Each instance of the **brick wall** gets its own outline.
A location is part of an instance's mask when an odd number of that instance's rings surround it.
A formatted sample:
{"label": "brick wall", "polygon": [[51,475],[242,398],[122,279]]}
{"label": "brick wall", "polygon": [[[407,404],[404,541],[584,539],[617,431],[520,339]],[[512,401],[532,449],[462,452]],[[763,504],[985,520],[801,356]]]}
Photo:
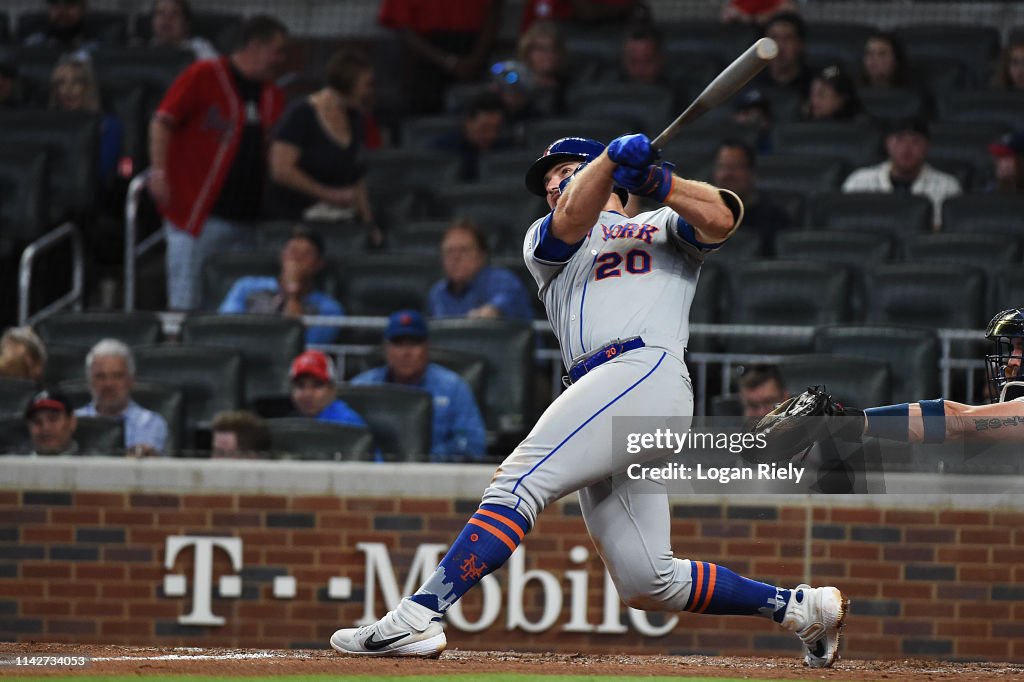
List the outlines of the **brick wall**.
{"label": "brick wall", "polygon": [[[352,623],[364,613],[366,559],[356,543],[383,543],[388,549],[401,587],[420,543],[448,543],[478,503],[473,499],[320,496],[235,493],[214,494],[45,490],[0,490],[0,638],[10,640],[277,648],[324,646],[334,628]],[[1017,511],[716,503],[673,505],[673,545],[678,555],[721,563],[752,577],[789,586],[805,580],[838,584],[853,600],[845,655],[852,657],[926,657],[1024,661],[1024,513]],[[525,543],[525,568],[551,571],[563,588],[563,610],[552,629],[539,633],[504,630],[506,570],[499,571],[503,603],[498,623],[482,633],[461,632],[448,626],[451,647],[546,651],[706,653],[710,654],[795,653],[794,638],[761,619],[679,614],[679,624],[665,637],[647,637],[632,629],[624,634],[564,632],[570,599],[566,570],[587,570],[588,582],[587,616],[591,624],[603,623],[603,572],[575,503],[563,502],[546,511]],[[217,595],[218,577],[236,573],[224,551],[213,552],[213,613],[226,619],[224,626],[188,626],[177,622],[191,607],[194,549],[182,549],[170,570],[164,568],[166,538],[177,535],[238,537],[243,544],[240,597],[228,598]],[[542,614],[542,596],[535,582],[524,593],[524,613],[534,621]],[[185,575],[189,595],[171,598],[162,592],[165,574]],[[276,576],[295,578],[295,598],[274,598],[272,586]],[[330,598],[327,587],[333,577],[348,577],[352,587],[347,599]],[[471,622],[481,614],[482,602],[479,589],[464,599],[463,613]],[[570,549],[583,545],[590,557],[579,564],[569,560]],[[621,621],[628,622],[625,607],[618,606]],[[377,594],[377,612],[383,614],[383,599]],[[665,617],[650,615],[653,626]]]}

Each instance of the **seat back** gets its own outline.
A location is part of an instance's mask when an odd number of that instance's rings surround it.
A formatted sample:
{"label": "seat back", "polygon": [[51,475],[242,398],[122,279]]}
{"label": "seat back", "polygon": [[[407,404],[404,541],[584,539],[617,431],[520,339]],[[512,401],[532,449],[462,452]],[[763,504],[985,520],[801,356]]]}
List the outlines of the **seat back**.
{"label": "seat back", "polygon": [[83,381],[85,376],[85,360],[89,350],[88,346],[69,345],[61,343],[47,343],[47,360],[44,371],[44,377],[46,385],[55,385],[65,381]]}
{"label": "seat back", "polygon": [[808,62],[816,67],[823,67],[833,64],[841,65],[848,73],[859,67],[864,44],[869,36],[877,29],[873,26],[865,23],[816,21],[809,25],[805,51]]}
{"label": "seat back", "polygon": [[985,271],[965,265],[909,263],[877,266],[871,271],[869,279],[869,297],[866,317],[868,322],[882,324],[914,325],[932,328],[982,328],[988,319],[983,317],[985,309]]}
{"label": "seat back", "polygon": [[112,455],[116,456],[125,454],[125,441],[124,422],[120,419],[104,417],[77,417],[77,426],[74,433],[74,439],[78,444],[80,454]]}
{"label": "seat back", "polygon": [[335,269],[342,288],[341,299],[347,314],[356,316],[363,315],[387,315],[399,309],[424,310],[429,289],[441,276],[441,265],[436,259],[427,259],[417,256],[368,256],[357,260],[341,262]]}
{"label": "seat back", "polygon": [[302,460],[353,461],[373,460],[373,435],[368,428],[318,421],[306,418],[273,418],[265,421],[271,435],[271,449],[275,457]]}
{"label": "seat back", "polygon": [[809,224],[815,227],[825,227],[832,230],[850,230],[858,232],[880,233],[902,237],[931,230],[932,224],[932,203],[924,196],[881,193],[824,193],[816,195],[811,199]]}
{"label": "seat back", "polygon": [[[757,131],[754,127],[740,125],[728,119],[712,121],[697,121],[693,125],[685,127],[665,145],[662,151],[662,158],[682,166],[697,158],[712,161],[717,148],[726,139],[738,140],[752,147],[757,147]],[[685,171],[688,177],[695,175],[697,170],[703,171],[703,164],[699,166],[692,166]]]}
{"label": "seat back", "polygon": [[657,85],[619,83],[603,84],[584,84],[571,89],[567,96],[569,112],[574,116],[629,121],[634,123],[633,130],[649,133],[652,137],[657,134],[672,117],[674,94],[669,88]]}
{"label": "seat back", "polygon": [[815,156],[824,156],[841,159],[850,167],[858,167],[871,164],[881,160],[881,134],[876,128],[855,123],[814,121],[816,122],[805,122],[780,123],[774,131],[774,145],[775,153]]}
{"label": "seat back", "polygon": [[[124,13],[115,11],[105,11],[90,9],[83,20],[86,34],[96,37],[102,44],[121,45],[125,43],[128,33],[128,15]],[[16,36],[19,42],[23,42],[26,38],[34,33],[46,31],[48,23],[48,13],[44,11],[23,12],[18,15]]]}
{"label": "seat back", "polygon": [[937,396],[940,389],[938,364],[940,352],[939,341],[933,329],[924,327],[861,325],[836,325],[819,328],[815,334],[815,353],[866,358],[885,361],[888,365],[892,383],[892,400],[899,402],[911,401]]}
{"label": "seat back", "polygon": [[540,216],[535,212],[538,204],[526,190],[520,186],[509,187],[508,183],[488,183],[484,184],[455,184],[439,189],[435,208],[437,215],[450,218],[461,217],[472,219],[487,232],[512,233],[523,234],[527,226]]}
{"label": "seat back", "polygon": [[842,159],[824,156],[802,155],[769,155],[757,160],[757,182],[758,188],[769,193],[773,191],[797,191],[809,195],[820,192],[833,192],[839,189],[847,171],[847,167]]}
{"label": "seat back", "polygon": [[997,27],[978,25],[942,23],[930,23],[926,24],[910,24],[896,27],[895,31],[905,45],[908,58],[914,63],[926,61],[936,58],[946,59],[955,58],[971,73],[973,80],[978,81],[998,54],[1000,42],[1000,31]]}
{"label": "seat back", "polygon": [[690,58],[703,57],[711,57],[724,64],[730,63],[750,46],[757,38],[756,31],[752,25],[739,23],[726,23],[714,20],[694,18],[683,22],[667,23],[661,27],[665,36],[664,47],[666,53]]}
{"label": "seat back", "polygon": [[526,148],[536,151],[538,157],[554,141],[564,137],[575,136],[592,138],[606,144],[622,133],[622,123],[616,119],[604,120],[596,118],[566,118],[547,118],[532,122],[527,132]]}
{"label": "seat back", "polygon": [[1024,93],[1017,91],[979,90],[963,92],[950,92],[941,96],[938,101],[939,119],[945,122],[955,122],[999,125],[1011,128],[1024,127]]}
{"label": "seat back", "polygon": [[1019,194],[981,193],[961,195],[947,199],[943,204],[943,230],[950,232],[976,233],[983,235],[1001,235],[1024,239],[1024,196]]}
{"label": "seat back", "polygon": [[433,397],[428,391],[401,386],[387,385],[357,386],[345,385],[338,388],[338,396],[366,420],[375,442],[385,459],[392,461],[429,461],[432,439]]}
{"label": "seat back", "polygon": [[277,277],[280,267],[278,253],[268,252],[223,253],[213,254],[206,258],[203,268],[203,281],[202,310],[216,311],[236,281],[242,277],[255,276]]}
{"label": "seat back", "polygon": [[41,388],[32,380],[0,377],[0,414],[16,415],[21,418],[33,397]]}
{"label": "seat back", "polygon": [[534,336],[530,322],[507,320],[486,320],[460,318],[435,320],[430,323],[432,347],[475,354],[485,359],[487,370],[486,398],[480,406],[487,419],[488,429],[506,432],[519,432],[532,422],[534,410],[531,386],[532,353],[534,346]]}
{"label": "seat back", "polygon": [[[375,189],[383,189],[395,192],[413,190],[433,191],[445,184],[457,181],[459,162],[457,155],[433,149],[404,147],[400,148],[375,150],[367,155],[367,172],[365,179],[368,186]],[[418,135],[426,133],[410,133]]]}
{"label": "seat back", "polygon": [[32,450],[30,438],[26,423],[22,415],[5,414],[0,411],[0,454],[29,454]]}
{"label": "seat back", "polygon": [[858,93],[866,113],[879,120],[894,120],[919,117],[925,113],[926,103],[920,92],[899,89],[885,88],[859,88]]}
{"label": "seat back", "polygon": [[303,324],[298,320],[286,316],[239,314],[234,315],[195,315],[187,317],[182,326],[181,333],[182,342],[189,345],[230,347],[240,352],[244,363],[244,400],[248,404],[261,397],[288,393],[288,374],[291,361],[303,351],[305,345]]}
{"label": "seat back", "polygon": [[190,345],[160,345],[135,348],[137,376],[140,380],[167,385],[178,389],[183,393],[185,434],[181,448],[194,448],[197,444],[195,433],[198,428],[206,428],[218,411],[239,409],[242,405],[243,387],[243,361],[241,353],[231,348]]}
{"label": "seat back", "polygon": [[89,349],[103,338],[112,338],[120,340],[130,346],[157,344],[162,339],[162,323],[157,313],[140,311],[131,313],[105,312],[74,312],[58,314],[44,319],[37,324],[37,331],[46,344],[55,343]]}
{"label": "seat back", "polygon": [[[232,48],[231,43],[235,33],[243,20],[240,14],[210,11],[198,11],[193,13],[191,29],[194,35],[205,38],[215,44],[218,50],[222,52],[229,52]],[[136,14],[132,34],[142,40],[148,42],[152,37],[152,13],[147,12]]]}
{"label": "seat back", "polygon": [[0,149],[0,233],[6,238],[22,242],[33,241],[45,232],[48,220],[48,153],[45,146],[36,144],[21,144],[11,143]]}
{"label": "seat back", "polygon": [[885,361],[861,357],[811,354],[787,357],[779,365],[786,389],[794,395],[816,385],[823,386],[837,402],[847,405],[863,407],[891,404],[891,379],[889,367]]}
{"label": "seat back", "polygon": [[937,233],[916,235],[906,241],[909,262],[927,262],[963,264],[985,269],[994,266],[1008,265],[1020,262],[1020,244],[1013,236],[996,233],[990,234],[964,233]]}

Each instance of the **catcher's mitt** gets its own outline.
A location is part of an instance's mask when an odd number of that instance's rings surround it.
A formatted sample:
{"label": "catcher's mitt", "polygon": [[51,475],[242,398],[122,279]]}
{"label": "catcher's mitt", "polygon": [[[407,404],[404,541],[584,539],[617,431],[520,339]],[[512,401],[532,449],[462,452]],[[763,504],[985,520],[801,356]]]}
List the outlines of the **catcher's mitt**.
{"label": "catcher's mitt", "polygon": [[802,457],[811,446],[818,442],[831,438],[852,442],[859,441],[863,428],[863,413],[860,409],[846,407],[834,401],[830,395],[816,386],[809,388],[804,392],[783,402],[759,421],[753,429],[753,433],[762,437],[766,444],[765,448],[756,448],[750,454],[758,461],[779,463]]}

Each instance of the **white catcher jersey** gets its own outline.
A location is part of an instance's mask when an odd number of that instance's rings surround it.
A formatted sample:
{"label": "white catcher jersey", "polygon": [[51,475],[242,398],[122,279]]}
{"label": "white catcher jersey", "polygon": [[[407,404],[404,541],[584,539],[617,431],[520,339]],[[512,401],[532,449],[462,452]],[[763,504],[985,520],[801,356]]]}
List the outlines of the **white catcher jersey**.
{"label": "white catcher jersey", "polygon": [[668,206],[630,218],[614,212],[602,211],[597,222],[576,252],[565,263],[540,260],[535,254],[544,217],[530,227],[524,242],[524,259],[539,288],[539,294],[559,343],[566,367],[572,366],[573,361],[618,339],[642,335],[647,345],[666,348],[681,358],[689,336],[688,318],[699,276],[703,253],[710,248],[685,239],[677,233],[678,215]]}

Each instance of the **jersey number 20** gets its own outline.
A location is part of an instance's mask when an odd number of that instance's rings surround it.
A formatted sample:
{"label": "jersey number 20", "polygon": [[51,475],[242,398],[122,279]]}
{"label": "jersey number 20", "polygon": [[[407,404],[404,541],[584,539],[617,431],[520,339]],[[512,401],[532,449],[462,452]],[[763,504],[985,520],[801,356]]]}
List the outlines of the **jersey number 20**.
{"label": "jersey number 20", "polygon": [[621,276],[620,266],[624,264],[626,272],[630,274],[644,274],[651,271],[651,254],[643,249],[633,249],[626,254],[624,258],[619,253],[611,252],[603,254],[597,258],[598,267],[595,272],[595,282],[608,278]]}

